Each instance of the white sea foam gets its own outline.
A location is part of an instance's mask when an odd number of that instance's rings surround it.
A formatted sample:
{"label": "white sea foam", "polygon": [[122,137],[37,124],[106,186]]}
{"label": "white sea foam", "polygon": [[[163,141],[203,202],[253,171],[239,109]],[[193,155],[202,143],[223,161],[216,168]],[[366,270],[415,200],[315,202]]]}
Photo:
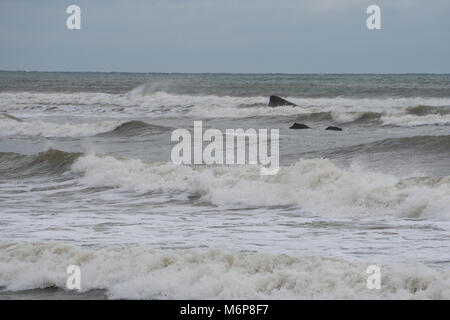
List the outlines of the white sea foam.
{"label": "white sea foam", "polygon": [[31,121],[18,121],[8,118],[0,118],[0,136],[25,135],[51,137],[79,137],[92,136],[101,133],[108,132],[116,128],[116,127],[122,123],[118,121],[103,121],[79,123],[58,123],[39,120]]}
{"label": "white sea foam", "polygon": [[294,256],[259,253],[234,252],[226,249],[193,249],[189,250],[153,249],[145,245],[137,246],[82,247],[58,243],[44,243],[38,242],[22,243],[0,242],[0,285],[11,291],[51,287],[65,288],[67,276],[66,271],[67,266],[74,264],[81,268],[81,290],[105,289],[109,298],[148,299],[316,299],[324,298],[347,299],[450,299],[450,273],[429,268],[422,265],[409,265],[381,266],[381,290],[369,290],[366,285],[368,275],[366,271],[369,264],[353,263],[342,260],[298,255]]}
{"label": "white sea foam", "polygon": [[340,168],[327,159],[316,159],[300,160],[293,165],[281,168],[278,174],[273,176],[260,176],[257,166],[223,166],[215,167],[203,166],[193,167],[163,163],[145,163],[136,159],[118,159],[114,157],[89,154],[78,159],[71,169],[83,173],[82,183],[92,186],[105,186],[116,187],[135,192],[161,191],[166,192],[175,191],[201,195],[203,199],[217,205],[274,206],[278,205],[297,206],[306,211],[322,215],[391,215],[405,217],[450,217],[450,177],[432,180],[424,178],[402,180],[392,175],[370,172],[356,167]]}

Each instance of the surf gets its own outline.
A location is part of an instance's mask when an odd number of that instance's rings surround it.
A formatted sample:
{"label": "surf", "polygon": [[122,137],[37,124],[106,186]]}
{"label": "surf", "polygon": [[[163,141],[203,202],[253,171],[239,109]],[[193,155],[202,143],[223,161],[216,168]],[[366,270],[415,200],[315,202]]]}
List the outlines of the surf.
{"label": "surf", "polygon": [[65,271],[69,262],[79,264],[82,273],[81,286],[81,293],[86,295],[97,290],[104,290],[108,299],[450,299],[450,271],[432,269],[421,264],[403,264],[391,266],[382,266],[383,274],[383,284],[380,290],[368,290],[366,286],[367,276],[366,272],[367,264],[351,262],[338,258],[328,258],[298,254],[294,255],[238,251],[222,248],[196,249],[157,249],[147,245],[80,246],[55,242],[24,242],[0,241],[0,284],[6,292],[19,292],[25,290],[43,290],[43,288],[65,288],[67,275]]}
{"label": "surf", "polygon": [[305,212],[311,212],[320,216],[392,216],[410,218],[445,218],[450,216],[450,197],[450,180],[448,176],[439,178],[435,184],[429,185],[426,179],[406,184],[403,179],[389,174],[368,171],[358,167],[340,168],[328,159],[301,159],[292,165],[281,167],[275,176],[261,176],[257,166],[189,166],[166,163],[146,163],[136,159],[126,159],[88,154],[77,159],[72,166],[72,170],[83,175],[80,181],[88,186],[97,187],[114,187],[126,191],[144,194],[148,192],[183,192],[187,195],[198,194],[205,201],[218,206],[294,206]]}

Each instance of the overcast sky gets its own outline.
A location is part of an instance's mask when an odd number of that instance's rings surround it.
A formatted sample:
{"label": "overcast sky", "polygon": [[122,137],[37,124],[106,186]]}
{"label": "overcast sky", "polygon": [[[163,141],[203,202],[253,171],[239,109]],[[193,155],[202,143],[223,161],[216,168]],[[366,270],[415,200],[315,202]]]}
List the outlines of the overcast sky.
{"label": "overcast sky", "polygon": [[[161,72],[309,73],[450,73],[450,0],[370,0],[144,0],[39,0],[0,0],[0,70]],[[71,3],[81,7],[81,30],[67,30],[66,25],[66,9]],[[381,30],[368,30],[366,26],[367,8],[371,3],[381,7]]]}

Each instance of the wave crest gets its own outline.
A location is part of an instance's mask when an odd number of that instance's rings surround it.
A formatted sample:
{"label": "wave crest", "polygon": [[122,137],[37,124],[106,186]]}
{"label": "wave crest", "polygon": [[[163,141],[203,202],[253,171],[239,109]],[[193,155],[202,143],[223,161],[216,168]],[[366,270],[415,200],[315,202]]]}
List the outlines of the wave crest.
{"label": "wave crest", "polygon": [[18,121],[7,118],[3,119],[0,119],[0,136],[28,135],[29,136],[58,137],[83,137],[92,136],[101,133],[111,131],[117,127],[120,123],[119,121],[104,121],[80,123],[58,123],[39,120],[29,121]]}
{"label": "wave crest", "polygon": [[27,177],[39,174],[60,174],[68,170],[77,158],[83,154],[79,153],[74,153],[66,152],[54,149],[49,149],[49,150],[33,155],[24,155],[16,153],[0,153],[0,173],[5,177],[17,178],[20,177]]}
{"label": "wave crest", "polygon": [[392,215],[406,217],[450,217],[450,181],[448,177],[440,178],[441,183],[430,186],[424,179],[419,179],[413,184],[404,184],[401,179],[391,175],[365,171],[360,168],[352,167],[347,169],[339,168],[327,159],[302,159],[293,165],[281,168],[276,176],[259,176],[259,167],[253,166],[186,166],[163,163],[145,163],[136,159],[118,159],[114,157],[91,154],[78,158],[71,169],[83,174],[82,182],[90,186],[103,187],[116,187],[131,191],[142,193],[152,191],[175,192],[185,192],[188,196],[193,194],[198,195],[204,200],[216,205],[233,206],[295,206],[304,211],[316,214],[347,215]]}
{"label": "wave crest", "polygon": [[325,299],[450,299],[450,273],[429,268],[419,264],[413,265],[382,266],[383,285],[380,290],[368,290],[366,286],[367,279],[366,264],[348,262],[340,259],[333,259],[310,256],[293,256],[277,254],[238,252],[222,249],[187,250],[155,249],[145,246],[110,246],[101,248],[83,247],[65,244],[36,242],[24,243],[0,242],[0,284],[10,291],[54,287],[65,288],[67,276],[65,271],[68,265],[74,264],[80,266],[82,275],[81,288],[83,292],[98,289],[106,289],[109,298],[120,299]]}
{"label": "wave crest", "polygon": [[133,120],[131,121],[107,120],[94,122],[74,123],[59,123],[39,120],[35,121],[19,121],[8,118],[0,119],[0,136],[11,136],[18,135],[52,137],[85,137],[99,135],[114,135],[131,136],[138,135],[144,132],[163,132],[171,129],[163,127],[152,125],[142,121]]}

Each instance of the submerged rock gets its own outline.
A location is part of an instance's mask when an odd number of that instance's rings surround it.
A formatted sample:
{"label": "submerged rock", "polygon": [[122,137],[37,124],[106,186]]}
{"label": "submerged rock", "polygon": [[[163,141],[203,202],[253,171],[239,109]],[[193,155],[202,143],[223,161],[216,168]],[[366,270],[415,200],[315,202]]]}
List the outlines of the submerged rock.
{"label": "submerged rock", "polygon": [[272,95],[271,97],[270,95],[269,103],[268,105],[272,107],[283,106],[297,106],[297,105],[278,96]]}
{"label": "submerged rock", "polygon": [[325,129],[326,130],[340,131],[344,130],[342,128],[334,126],[330,126]]}

